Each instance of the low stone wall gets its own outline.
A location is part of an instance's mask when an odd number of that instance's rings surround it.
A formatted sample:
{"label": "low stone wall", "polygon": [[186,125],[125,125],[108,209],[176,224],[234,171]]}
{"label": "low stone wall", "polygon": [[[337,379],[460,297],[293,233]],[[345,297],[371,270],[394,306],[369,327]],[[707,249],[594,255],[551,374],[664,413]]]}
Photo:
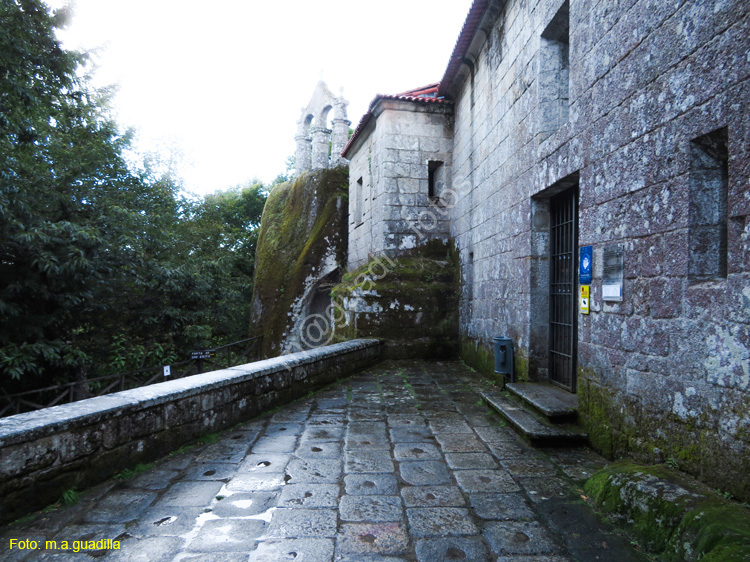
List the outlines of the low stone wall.
{"label": "low stone wall", "polygon": [[364,368],[380,358],[382,347],[379,341],[360,339],[212,372],[0,419],[0,496],[3,507],[0,511],[0,522],[6,522],[57,501],[64,491],[73,488],[81,489],[106,480],[126,468],[156,459],[204,434],[221,430],[253,417],[273,407],[303,396],[310,391]]}

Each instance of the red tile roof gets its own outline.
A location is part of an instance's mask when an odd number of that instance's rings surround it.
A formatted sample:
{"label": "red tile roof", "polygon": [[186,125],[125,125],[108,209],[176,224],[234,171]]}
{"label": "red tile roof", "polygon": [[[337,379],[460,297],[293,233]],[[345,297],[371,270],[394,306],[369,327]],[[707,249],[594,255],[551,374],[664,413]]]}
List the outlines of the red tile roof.
{"label": "red tile roof", "polygon": [[491,0],[474,0],[465,21],[455,46],[442,80],[439,82],[393,95],[377,95],[370,104],[368,111],[361,119],[348,143],[342,152],[342,156],[346,157],[347,153],[361,132],[373,117],[373,110],[379,101],[383,99],[399,100],[423,103],[434,103],[447,104],[452,102],[445,97],[455,79],[487,9],[490,4]]}
{"label": "red tile roof", "polygon": [[350,148],[369,122],[373,116],[373,112],[375,107],[380,100],[397,100],[430,104],[444,104],[453,103],[441,97],[437,97],[439,83],[434,83],[422,87],[391,95],[381,94],[376,95],[370,104],[367,111],[362,118],[341,154],[344,158]]}
{"label": "red tile roof", "polygon": [[439,87],[439,83],[434,83],[418,88],[417,88],[395,95],[400,96],[417,96],[430,97],[431,93],[433,98]]}

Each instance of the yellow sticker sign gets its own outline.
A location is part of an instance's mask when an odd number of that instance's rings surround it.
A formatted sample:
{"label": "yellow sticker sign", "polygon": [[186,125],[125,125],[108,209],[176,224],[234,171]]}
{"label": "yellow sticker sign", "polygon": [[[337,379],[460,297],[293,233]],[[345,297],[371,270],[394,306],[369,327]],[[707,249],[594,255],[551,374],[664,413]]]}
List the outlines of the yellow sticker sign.
{"label": "yellow sticker sign", "polygon": [[590,310],[589,304],[590,298],[590,285],[580,285],[580,314],[589,314]]}

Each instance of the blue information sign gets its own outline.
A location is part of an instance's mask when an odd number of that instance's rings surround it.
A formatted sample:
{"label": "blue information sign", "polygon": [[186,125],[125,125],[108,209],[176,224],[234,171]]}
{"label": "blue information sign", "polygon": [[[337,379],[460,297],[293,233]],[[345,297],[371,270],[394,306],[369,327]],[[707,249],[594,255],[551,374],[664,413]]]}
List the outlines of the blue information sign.
{"label": "blue information sign", "polygon": [[579,284],[584,285],[590,285],[592,280],[593,248],[592,246],[585,246],[580,248],[580,261]]}

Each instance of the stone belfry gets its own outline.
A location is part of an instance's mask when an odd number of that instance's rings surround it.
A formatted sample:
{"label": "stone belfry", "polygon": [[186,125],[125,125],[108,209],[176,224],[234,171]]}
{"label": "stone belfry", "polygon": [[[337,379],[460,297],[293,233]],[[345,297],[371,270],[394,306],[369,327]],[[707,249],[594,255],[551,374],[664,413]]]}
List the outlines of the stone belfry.
{"label": "stone belfry", "polygon": [[[316,86],[311,99],[307,107],[303,108],[295,138],[296,142],[296,169],[297,173],[313,169],[331,168],[348,164],[348,161],[340,155],[348,140],[349,127],[351,123],[347,118],[347,110],[348,102],[342,97],[335,97],[324,82],[320,81]],[[327,128],[328,113],[333,109],[332,129]],[[331,147],[329,156],[329,142]]]}

